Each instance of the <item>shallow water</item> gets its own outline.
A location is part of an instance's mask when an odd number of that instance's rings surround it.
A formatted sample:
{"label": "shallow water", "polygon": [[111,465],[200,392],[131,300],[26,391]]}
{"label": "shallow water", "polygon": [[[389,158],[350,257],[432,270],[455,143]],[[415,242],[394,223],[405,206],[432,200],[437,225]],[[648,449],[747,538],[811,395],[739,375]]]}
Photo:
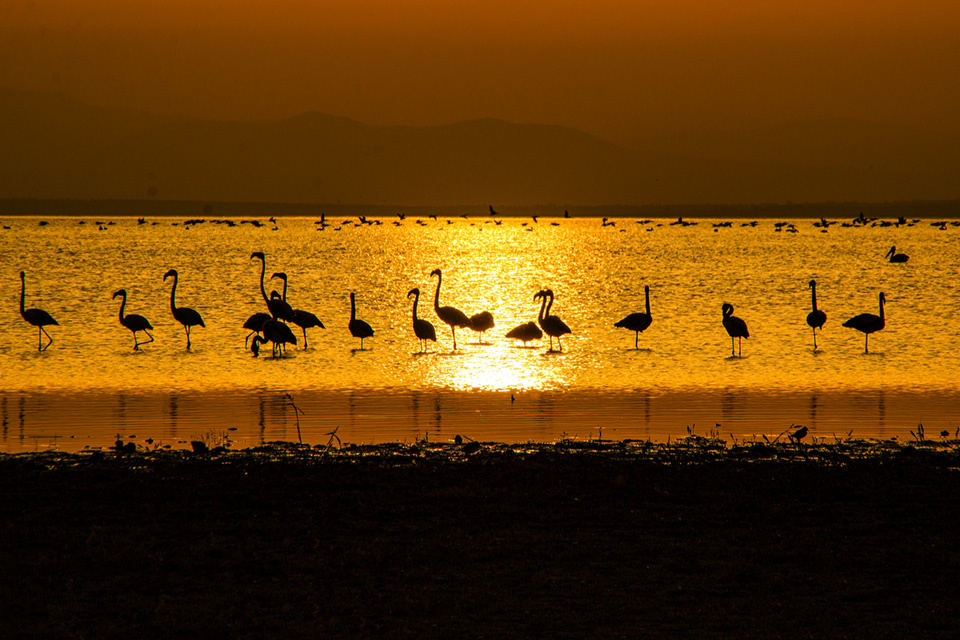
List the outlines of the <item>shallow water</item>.
{"label": "shallow water", "polygon": [[[7,218],[0,258],[8,267],[4,290],[10,312],[0,317],[3,420],[0,449],[14,451],[44,446],[102,446],[124,431],[174,444],[232,424],[236,442],[291,438],[288,391],[305,412],[303,441],[326,442],[331,429],[352,442],[452,437],[461,432],[478,439],[536,440],[560,437],[667,437],[711,430],[740,437],[816,422],[817,433],[907,437],[922,421],[929,432],[955,428],[960,365],[955,314],[959,303],[957,228],[938,229],[925,220],[912,226],[831,227],[824,234],[808,220],[791,220],[798,232],[777,231],[773,220],[715,228],[709,219],[692,226],[622,219],[605,228],[598,219],[468,219],[443,218],[368,226],[336,219],[322,231],[313,219],[280,218],[278,228],[176,221],[117,219],[102,232],[92,220]],[[260,261],[249,259],[252,251],[266,252],[267,291],[283,288],[275,270],[289,274],[289,302],[316,314],[328,328],[308,330],[309,349],[290,348],[285,358],[253,357],[244,347],[246,317],[265,308],[259,289]],[[525,347],[503,336],[510,328],[537,317],[536,291],[549,287],[557,294],[553,311],[572,328],[561,352],[548,352],[546,339]],[[470,330],[459,330],[454,352],[450,331],[432,311],[436,267],[444,270],[440,301],[471,314],[489,309],[498,323],[481,344]],[[50,349],[37,353],[37,331],[19,317],[20,269],[26,270],[26,306],[43,308],[58,320]],[[153,323],[155,342],[134,353],[131,333],[119,324],[113,292],[121,287],[130,294],[125,312],[143,314]],[[181,273],[176,303],[199,310],[207,326],[193,330],[191,351],[169,308],[170,283],[162,277],[172,267]],[[859,312],[878,313],[878,292],[886,292],[886,329],[871,336],[869,354],[864,354],[863,334],[840,325]],[[422,290],[419,314],[436,325],[438,340],[426,354],[418,354],[407,292],[415,286]],[[731,357],[731,342],[721,324],[721,303],[729,301],[751,329],[740,359]],[[626,314],[644,309],[643,285],[650,285],[653,322],[634,349],[634,333],[611,326]],[[357,292],[358,314],[377,331],[361,352],[347,330],[350,291]],[[805,318],[810,309],[809,279],[818,281],[818,303],[828,316],[815,353]],[[907,264],[891,264],[882,257],[891,245],[911,255]],[[261,406],[281,406],[272,418]]]}

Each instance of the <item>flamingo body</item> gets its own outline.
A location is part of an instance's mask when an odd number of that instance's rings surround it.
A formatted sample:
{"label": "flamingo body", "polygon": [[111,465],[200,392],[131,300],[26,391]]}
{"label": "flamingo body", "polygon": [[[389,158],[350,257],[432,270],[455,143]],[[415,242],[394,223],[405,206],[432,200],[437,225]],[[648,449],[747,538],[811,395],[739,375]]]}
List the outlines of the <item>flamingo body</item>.
{"label": "flamingo body", "polygon": [[348,324],[348,328],[352,336],[361,340],[361,344],[360,349],[363,350],[363,339],[374,336],[374,330],[367,322],[356,318],[356,310],[355,293],[351,292],[349,296],[351,304],[351,316]]}
{"label": "flamingo body", "polygon": [[273,356],[276,357],[277,347],[281,347],[281,356],[283,352],[282,348],[284,344],[289,343],[296,345],[297,341],[295,336],[289,326],[272,318],[268,318],[261,327],[262,335],[255,335],[251,344],[251,348],[255,356],[259,354],[259,345],[268,342],[272,343]]}
{"label": "flamingo body", "polygon": [[439,306],[439,293],[442,282],[442,273],[440,269],[436,269],[431,272],[431,277],[435,275],[439,278],[435,294],[435,301],[434,305],[437,316],[446,324],[451,328],[453,340],[453,349],[456,350],[456,342],[455,329],[458,327],[470,327],[470,319],[460,310],[451,306]]}
{"label": "flamingo body", "polygon": [[[731,337],[732,347],[732,355],[741,355],[742,353],[742,338],[749,338],[749,332],[745,321],[740,318],[733,315],[734,310],[734,306],[727,303],[723,303],[722,308],[723,318],[722,323],[729,336]],[[737,340],[741,348],[734,354],[734,340]]]}
{"label": "flamingo body", "polygon": [[639,334],[649,327],[652,322],[652,318],[650,310],[649,286],[645,286],[646,312],[639,312],[630,314],[618,322],[613,325],[616,327],[635,331],[635,347],[638,348],[638,342]]}
{"label": "flamingo body", "polygon": [[885,296],[883,292],[879,293],[879,315],[865,313],[855,316],[844,322],[842,326],[852,328],[865,333],[865,346],[864,353],[868,353],[868,339],[870,334],[882,330],[885,326],[884,308]]}
{"label": "flamingo body", "polygon": [[184,326],[187,337],[187,349],[191,349],[191,338],[190,340],[191,327],[198,326],[205,327],[204,321],[199,313],[192,308],[182,307],[177,307],[175,301],[176,290],[178,285],[178,272],[174,269],[170,269],[164,276],[165,281],[169,276],[174,278],[170,301],[171,311],[175,319]]}
{"label": "flamingo body", "polygon": [[[139,350],[140,344],[147,344],[155,340],[148,330],[154,329],[150,323],[144,316],[137,314],[124,314],[124,310],[127,298],[127,293],[123,288],[113,294],[113,299],[121,296],[122,300],[119,312],[119,320],[121,324],[132,332],[135,340],[134,351]],[[136,335],[138,331],[144,332],[151,339],[147,342],[143,343],[139,343]]]}
{"label": "flamingo body", "polygon": [[272,315],[263,312],[259,312],[252,314],[241,327],[252,332],[245,337],[245,348],[250,337],[261,332],[263,324],[266,320],[272,319]]}
{"label": "flamingo body", "polygon": [[[553,351],[552,338],[557,337],[559,350],[562,351],[562,343],[560,339],[562,335],[568,334],[572,334],[571,329],[557,316],[549,314],[554,301],[554,293],[549,289],[538,292],[533,298],[541,297],[543,302],[538,320],[543,332],[550,336],[550,351]],[[549,303],[546,302],[549,297]]]}
{"label": "flamingo body", "polygon": [[[59,323],[47,312],[38,308],[25,309],[25,272],[21,270],[20,275],[22,283],[20,302],[20,313],[24,320],[34,326],[38,327],[38,351],[45,351],[53,342],[52,338],[43,327],[53,325],[59,326]],[[46,335],[48,339],[48,343],[41,348],[42,339],[40,335]]]}
{"label": "flamingo body", "polygon": [[537,325],[537,324],[531,321],[520,325],[516,327],[506,334],[506,337],[516,339],[522,341],[525,347],[528,341],[537,340],[541,339],[543,336],[543,332]]}
{"label": "flamingo body", "polygon": [[426,340],[437,341],[435,328],[431,322],[417,317],[417,308],[420,295],[420,291],[417,287],[408,292],[407,297],[415,296],[412,314],[414,332],[420,344],[421,352],[425,351]]}
{"label": "flamingo body", "polygon": [[472,330],[482,335],[486,331],[495,327],[495,322],[492,313],[486,311],[482,311],[469,317],[469,325]]}

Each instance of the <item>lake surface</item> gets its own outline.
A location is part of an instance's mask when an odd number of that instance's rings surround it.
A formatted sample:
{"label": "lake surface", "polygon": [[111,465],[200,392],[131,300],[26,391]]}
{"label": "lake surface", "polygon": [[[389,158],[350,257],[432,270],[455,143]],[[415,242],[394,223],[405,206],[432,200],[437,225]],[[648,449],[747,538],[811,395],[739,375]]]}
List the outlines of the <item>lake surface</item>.
{"label": "lake surface", "polygon": [[[228,438],[237,446],[278,439],[326,443],[332,430],[345,442],[452,438],[457,433],[480,440],[554,440],[562,436],[659,439],[714,432],[729,439],[778,435],[792,424],[807,424],[815,436],[909,437],[921,422],[929,436],[960,428],[960,355],[958,347],[960,228],[924,220],[911,225],[831,225],[825,232],[810,220],[734,220],[719,228],[715,219],[684,226],[664,220],[617,219],[611,227],[594,218],[506,218],[441,216],[436,219],[380,218],[382,224],[362,225],[355,219],[282,218],[259,227],[234,219],[235,226],[157,218],[140,225],[135,217],[103,220],[4,218],[0,259],[6,267],[0,349],[0,451],[109,446],[117,436],[179,447],[197,438]],[[308,329],[309,348],[291,347],[284,358],[254,357],[244,346],[244,320],[266,307],[260,293],[260,262],[249,257],[254,250],[266,253],[266,291],[283,289],[277,271],[289,274],[288,302],[318,316],[327,329]],[[560,352],[548,352],[546,338],[527,347],[503,336],[511,328],[538,317],[536,292],[546,287],[555,292],[553,311],[572,328]],[[440,301],[471,314],[488,309],[497,321],[481,343],[472,331],[460,329],[454,352],[449,328],[433,312],[436,267],[444,270]],[[21,269],[26,272],[26,306],[43,308],[58,320],[49,350],[37,352],[37,331],[18,315]],[[156,341],[135,353],[131,332],[119,324],[113,293],[123,287],[129,294],[126,310],[149,318]],[[169,308],[171,281],[162,278],[171,267],[180,271],[177,304],[199,310],[207,326],[193,329],[191,351]],[[878,313],[879,292],[886,295],[886,329],[872,335],[866,355],[862,333],[840,325],[858,313]],[[422,290],[419,315],[435,325],[439,341],[420,355],[407,294],[415,286]],[[731,357],[731,342],[720,321],[724,301],[750,326],[739,358]],[[639,337],[612,324],[644,306],[643,285],[650,285],[653,324]],[[363,350],[347,330],[350,291],[357,293],[358,315],[376,331]],[[828,316],[815,353],[809,326],[810,280],[816,279],[819,306]],[[906,264],[891,264],[883,257],[893,244],[911,257]]]}

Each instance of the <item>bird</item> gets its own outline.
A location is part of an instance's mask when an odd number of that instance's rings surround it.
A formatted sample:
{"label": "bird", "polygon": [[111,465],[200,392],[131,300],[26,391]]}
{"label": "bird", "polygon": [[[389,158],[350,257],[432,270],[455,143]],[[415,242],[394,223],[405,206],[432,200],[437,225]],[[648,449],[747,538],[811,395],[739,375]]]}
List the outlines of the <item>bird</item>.
{"label": "bird", "polygon": [[[127,293],[123,288],[113,294],[112,298],[115,299],[119,296],[123,297],[119,311],[119,320],[121,324],[132,332],[135,340],[134,350],[138,351],[141,344],[147,344],[155,340],[148,330],[154,330],[151,324],[143,315],[133,314],[124,315],[124,310],[127,299]],[[143,331],[151,339],[147,342],[139,343],[136,335],[138,331]]]}
{"label": "bird", "polygon": [[484,332],[494,327],[495,325],[493,314],[487,311],[482,311],[469,317],[469,325],[472,330],[480,334],[481,342],[482,344],[482,336]]}
{"label": "bird", "polygon": [[360,349],[363,350],[363,342],[364,338],[368,338],[374,336],[374,329],[366,322],[356,318],[356,310],[355,293],[351,292],[349,295],[351,306],[351,315],[348,327],[352,336],[361,340],[361,344]]}
{"label": "bird", "polygon": [[429,340],[436,342],[437,340],[435,329],[432,323],[424,319],[418,318],[417,313],[417,308],[420,295],[420,291],[417,287],[408,292],[407,297],[415,296],[412,314],[414,332],[420,343],[421,349],[421,353],[426,350],[426,341]]}
{"label": "bird", "polygon": [[615,327],[624,328],[635,331],[635,348],[638,348],[638,341],[639,333],[643,331],[650,326],[652,319],[650,308],[650,287],[645,285],[646,313],[640,312],[630,314],[618,322],[614,324]]}
{"label": "bird", "polygon": [[[273,274],[271,278],[281,278],[284,282],[283,296],[281,301],[282,305],[278,303],[274,302],[280,313],[280,319],[292,322],[302,329],[304,338],[304,350],[308,347],[307,339],[305,329],[314,327],[325,328],[322,322],[313,313],[299,309],[294,309],[286,302],[287,284],[287,273],[279,272]],[[271,303],[275,300],[271,295]]]}
{"label": "bird", "polygon": [[810,280],[809,285],[812,297],[812,310],[807,314],[806,321],[813,331],[814,343],[814,352],[817,348],[816,341],[816,329],[819,328],[821,329],[826,321],[826,315],[823,311],[818,309],[817,305],[816,290],[816,284],[815,280]]}
{"label": "bird", "polygon": [[889,262],[894,263],[906,263],[909,259],[909,255],[901,253],[896,253],[896,246],[891,246],[890,250],[886,253],[884,257],[889,257]]}
{"label": "bird", "polygon": [[[554,293],[549,289],[545,289],[535,294],[534,299],[541,297],[543,301],[538,319],[540,326],[544,332],[550,336],[550,351],[553,351],[552,338],[557,337],[559,350],[562,351],[562,344],[559,338],[565,334],[571,334],[572,332],[568,326],[557,316],[554,316],[549,313],[554,301]],[[549,304],[546,303],[547,297],[549,297]]]}
{"label": "bird", "polygon": [[268,318],[261,327],[262,335],[255,335],[251,344],[251,349],[255,356],[259,355],[259,346],[268,342],[272,342],[272,355],[276,358],[277,347],[281,347],[281,355],[282,357],[284,344],[288,343],[297,344],[296,338],[289,326],[279,321],[272,318]]}
{"label": "bird", "polygon": [[[723,302],[722,309],[723,318],[722,323],[728,334],[731,338],[732,351],[732,355],[742,355],[742,338],[749,337],[749,332],[746,323],[740,318],[733,315],[734,309],[733,305]],[[734,339],[737,339],[740,346],[736,354],[734,354]]]}
{"label": "bird", "polygon": [[[25,309],[25,272],[21,270],[20,275],[22,283],[20,302],[20,313],[24,320],[34,326],[38,327],[38,351],[45,351],[53,342],[52,338],[44,328],[46,326],[59,324],[49,313],[43,310],[34,308],[29,309]],[[49,342],[41,348],[42,338],[41,334],[47,336]]]}
{"label": "bird", "polygon": [[178,283],[178,272],[174,269],[170,269],[164,276],[164,281],[171,276],[174,279],[171,291],[170,304],[172,313],[176,320],[184,326],[187,338],[187,349],[191,349],[191,342],[190,337],[191,327],[197,325],[205,327],[204,321],[199,313],[192,308],[182,307],[177,307],[175,303],[175,296]]}
{"label": "bird", "polygon": [[879,315],[864,313],[858,315],[844,322],[842,326],[852,328],[865,333],[864,354],[868,353],[868,339],[870,334],[882,330],[885,326],[884,309],[885,297],[884,292],[879,292]]}
{"label": "bird", "polygon": [[436,269],[431,272],[431,276],[438,276],[438,282],[435,294],[435,300],[434,305],[437,316],[451,328],[453,339],[453,349],[456,350],[456,344],[455,327],[470,327],[470,319],[460,310],[450,306],[445,306],[441,307],[439,304],[439,293],[442,281],[442,273],[440,269]]}
{"label": "bird", "polygon": [[789,438],[798,444],[808,433],[808,428],[805,426],[800,426],[797,430],[792,433],[787,434]]}
{"label": "bird", "polygon": [[271,302],[271,298],[267,296],[264,283],[265,273],[265,254],[262,252],[252,252],[251,259],[260,259],[262,263],[260,282],[260,288],[262,296],[271,316],[275,319],[288,319],[292,314],[292,310],[282,299],[276,302]]}
{"label": "bird", "polygon": [[516,339],[522,341],[525,347],[527,342],[533,340],[538,340],[543,337],[543,333],[536,323],[530,321],[516,327],[506,334],[506,337]]}
{"label": "bird", "polygon": [[273,319],[271,315],[263,312],[258,312],[251,315],[244,323],[242,328],[252,331],[245,337],[245,348],[250,337],[260,333],[264,322],[269,319]]}

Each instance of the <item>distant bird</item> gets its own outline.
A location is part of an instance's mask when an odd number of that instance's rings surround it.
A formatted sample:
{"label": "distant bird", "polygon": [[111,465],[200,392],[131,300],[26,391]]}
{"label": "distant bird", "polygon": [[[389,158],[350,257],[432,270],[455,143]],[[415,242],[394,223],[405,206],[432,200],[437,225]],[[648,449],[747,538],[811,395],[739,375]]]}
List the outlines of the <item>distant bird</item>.
{"label": "distant bird", "polygon": [[865,334],[865,343],[864,354],[868,353],[868,339],[870,334],[882,330],[885,326],[884,309],[885,297],[884,292],[879,292],[879,316],[867,313],[860,314],[844,322],[842,326],[853,328]]}
{"label": "distant bird", "polygon": [[[732,355],[742,356],[742,338],[749,337],[749,332],[746,323],[740,318],[733,315],[734,308],[731,304],[723,303],[722,308],[723,319],[722,323],[728,334],[731,338],[732,350]],[[738,340],[739,349],[734,354],[734,340]]]}
{"label": "distant bird", "polygon": [[[132,314],[124,315],[124,310],[127,299],[127,293],[123,288],[114,293],[112,297],[114,299],[121,295],[122,300],[119,312],[119,320],[121,324],[132,332],[135,340],[134,351],[139,350],[140,344],[147,344],[155,340],[148,330],[154,330],[149,321],[143,316],[136,314]],[[143,331],[151,340],[143,343],[139,343],[136,335],[138,331]]]}
{"label": "distant bird", "polygon": [[261,329],[263,336],[255,335],[251,344],[251,348],[255,356],[259,355],[259,346],[268,342],[272,342],[272,355],[276,358],[277,347],[281,347],[281,357],[283,354],[283,347],[285,343],[297,344],[296,338],[289,326],[272,318],[268,318],[264,323]]}
{"label": "distant bird", "polygon": [[469,325],[472,330],[480,334],[481,344],[482,342],[482,336],[484,332],[494,327],[495,325],[493,314],[487,311],[482,311],[469,317]]}
{"label": "distant bird", "polygon": [[440,269],[436,269],[431,272],[431,276],[438,276],[438,282],[435,294],[435,301],[434,305],[437,316],[451,328],[453,339],[453,349],[456,350],[456,344],[455,327],[470,327],[470,319],[460,310],[450,306],[445,306],[441,307],[439,304],[439,293],[442,282],[442,273]]}
{"label": "distant bird", "polygon": [[813,329],[814,349],[816,351],[817,347],[816,342],[816,329],[819,328],[821,329],[826,321],[826,314],[817,308],[816,287],[816,282],[812,280],[808,283],[811,290],[812,300],[812,311],[807,315],[806,320],[807,324]]}
{"label": "distant bird", "polygon": [[272,319],[272,315],[262,312],[258,312],[253,314],[246,320],[241,327],[252,332],[246,336],[245,341],[245,349],[250,337],[261,332],[263,324],[266,320]]}
{"label": "distant bird", "polygon": [[435,329],[431,322],[417,317],[417,308],[420,295],[420,291],[417,287],[408,292],[408,298],[415,295],[412,314],[414,332],[420,343],[421,353],[426,350],[426,341],[429,340],[436,342],[437,340]]}
{"label": "distant bird", "polygon": [[[557,316],[549,314],[554,301],[554,293],[549,289],[545,289],[535,294],[534,299],[541,297],[543,301],[538,319],[540,326],[544,332],[550,336],[550,351],[553,351],[552,338],[557,337],[559,350],[563,350],[560,338],[565,334],[572,334],[570,328]],[[549,303],[545,302],[549,296]]]}
{"label": "distant bird", "polygon": [[175,269],[171,269],[164,275],[164,281],[169,277],[173,277],[174,279],[171,291],[170,304],[172,313],[176,320],[184,326],[187,338],[187,349],[191,349],[191,342],[190,337],[191,327],[197,325],[205,327],[204,321],[199,313],[192,308],[182,307],[177,307],[175,303],[175,298],[178,281],[178,273]]}
{"label": "distant bird", "polygon": [[322,322],[313,313],[299,309],[294,309],[286,302],[287,284],[287,273],[279,272],[273,274],[271,279],[276,278],[281,278],[284,282],[284,286],[282,299],[283,307],[278,306],[278,310],[282,310],[280,318],[292,322],[301,328],[304,336],[304,349],[308,348],[307,338],[305,329],[314,327],[325,328]]}
{"label": "distant bird", "polygon": [[[22,283],[20,302],[20,313],[24,320],[34,326],[38,327],[38,351],[45,351],[53,342],[52,338],[43,327],[53,325],[59,326],[58,322],[44,310],[34,308],[30,309],[25,309],[25,272],[21,270],[20,275]],[[49,342],[41,348],[42,340],[41,334],[47,336]]]}
{"label": "distant bird", "polygon": [[650,326],[652,319],[650,307],[650,299],[649,286],[644,287],[645,293],[646,309],[645,313],[639,312],[630,314],[618,322],[613,325],[617,327],[635,331],[635,348],[638,348],[638,343],[639,333],[643,331]]}
{"label": "distant bird", "polygon": [[520,325],[516,327],[506,334],[506,337],[516,339],[522,341],[525,347],[528,341],[537,340],[541,339],[543,337],[543,333],[536,323],[531,321]]}
{"label": "distant bird", "polygon": [[363,339],[374,336],[374,329],[366,322],[356,318],[356,310],[355,293],[351,292],[349,295],[351,306],[351,313],[348,327],[352,336],[361,340],[361,344],[360,349],[363,350]]}
{"label": "distant bird", "polygon": [[288,319],[292,314],[292,309],[282,301],[271,303],[271,299],[267,296],[264,283],[265,275],[265,254],[262,252],[253,252],[250,259],[260,259],[262,263],[260,282],[260,286],[261,294],[268,309],[271,315],[275,319]]}
{"label": "distant bird", "polygon": [[901,253],[896,253],[896,247],[892,246],[888,252],[886,253],[884,257],[889,257],[889,262],[894,263],[906,263],[909,259],[909,255]]}

